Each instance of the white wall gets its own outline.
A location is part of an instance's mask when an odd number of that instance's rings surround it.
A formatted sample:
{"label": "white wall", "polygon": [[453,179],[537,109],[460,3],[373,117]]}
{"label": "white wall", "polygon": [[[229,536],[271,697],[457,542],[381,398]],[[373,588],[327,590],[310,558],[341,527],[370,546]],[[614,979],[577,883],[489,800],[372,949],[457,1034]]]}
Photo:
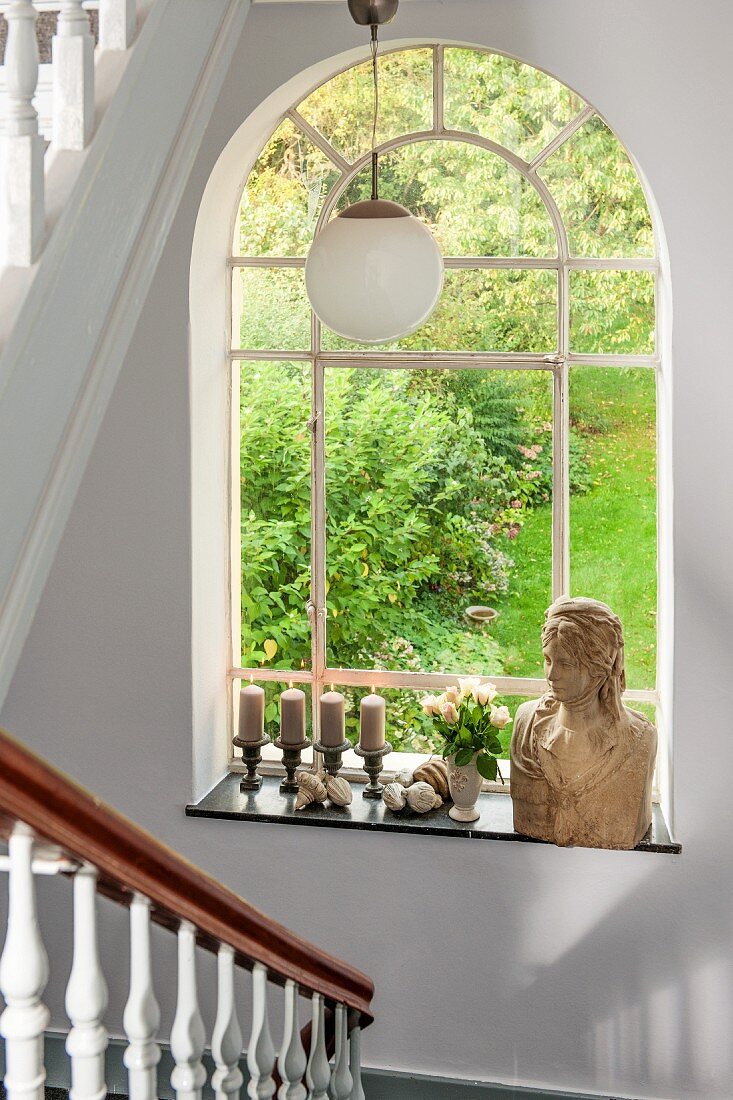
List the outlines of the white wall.
{"label": "white wall", "polygon": [[[362,42],[339,5],[262,5],[253,9],[101,432],[0,723],[272,915],[371,973],[377,982],[377,1022],[365,1037],[365,1060],[372,1065],[639,1097],[721,1100],[733,1096],[733,987],[730,898],[733,889],[730,706],[733,669],[727,641],[733,608],[730,408],[733,404],[728,332],[731,311],[733,238],[730,215],[733,6],[718,0],[429,0],[404,6],[390,37],[436,37],[494,46],[549,70],[575,88],[605,115],[638,160],[658,201],[667,239],[674,296],[675,662],[675,828],[685,850],[680,857],[564,850],[541,846],[405,837],[184,819],[192,774],[191,592],[188,349],[188,275],[194,225],[205,182],[227,140],[259,102],[300,70]],[[61,905],[45,913],[46,940],[66,950],[65,890]],[[61,975],[48,994],[61,1024]],[[119,996],[109,1021],[118,1028]],[[118,950],[121,985],[127,961]],[[163,1023],[173,1017],[168,996]]]}

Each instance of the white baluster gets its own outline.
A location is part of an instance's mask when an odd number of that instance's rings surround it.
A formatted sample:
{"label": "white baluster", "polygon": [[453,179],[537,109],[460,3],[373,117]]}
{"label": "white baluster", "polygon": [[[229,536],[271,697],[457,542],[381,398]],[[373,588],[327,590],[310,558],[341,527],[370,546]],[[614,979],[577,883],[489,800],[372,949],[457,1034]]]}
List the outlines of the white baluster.
{"label": "white baluster", "polygon": [[99,962],[97,929],[96,892],[97,873],[95,868],[85,865],[76,872],[74,879],[74,923],[72,968],[66,992],[66,1011],[72,1024],[66,1043],[66,1050],[71,1060],[71,1079],[70,1100],[103,1100],[106,1095],[105,1070],[105,1054],[109,1038],[102,1022],[108,999],[107,987]]}
{"label": "white baluster", "polygon": [[136,26],[136,0],[100,0],[99,19],[99,41],[100,49],[107,50],[124,50],[130,46],[134,38]]}
{"label": "white baluster", "polygon": [[27,826],[17,823],[8,844],[10,866],[8,887],[9,895],[7,935],[0,965],[0,992],[7,1006],[0,1017],[0,1033],[6,1041],[5,1048],[6,1074],[4,1081],[7,1100],[44,1100],[45,1072],[43,1050],[43,1038],[50,1014],[40,998],[48,980],[48,960],[38,926],[32,865],[33,834]]}
{"label": "white baluster", "polygon": [[328,1088],[330,1081],[330,1068],[328,1059],[325,1035],[325,1025],[324,1000],[322,995],[314,993],[312,999],[312,1021],[310,1050],[306,1072],[306,1082],[309,1091],[308,1096],[309,1100],[328,1100]]}
{"label": "white baluster", "polygon": [[349,1100],[353,1083],[349,1067],[347,1010],[345,1005],[339,1004],[336,1006],[335,1033],[335,1061],[330,1083],[329,1094],[330,1100]]}
{"label": "white baluster", "polygon": [[352,1089],[349,1100],[366,1100],[361,1077],[361,1027],[353,1027],[349,1040],[350,1044],[350,1070],[353,1082]]}
{"label": "white baluster", "polygon": [[82,6],[82,0],[61,0],[56,33],[52,40],[53,86],[53,144],[58,149],[80,150],[86,146],[91,136],[94,120],[94,41],[90,29],[89,18]]}
{"label": "white baluster", "polygon": [[275,1052],[270,1033],[267,1011],[267,968],[257,962],[253,969],[253,1010],[252,1031],[247,1056],[247,1063],[250,1075],[250,1081],[248,1087],[248,1097],[252,1100],[268,1100],[275,1095],[276,1087],[272,1074],[275,1063]]}
{"label": "white baluster", "polygon": [[243,1076],[239,1066],[243,1044],[242,1035],[237,1015],[234,993],[234,950],[227,945],[221,944],[218,954],[218,998],[217,1015],[212,1037],[212,1054],[217,1068],[212,1077],[212,1085],[215,1091],[216,1100],[239,1100],[239,1094],[243,1081]]}
{"label": "white baluster", "polygon": [[195,927],[185,920],[180,926],[178,936],[178,988],[176,1012],[171,1033],[171,1050],[175,1063],[171,1076],[171,1083],[177,1094],[178,1100],[201,1100],[202,1088],[206,1079],[206,1073],[201,1060],[204,1051],[205,1037],[204,1024],[198,1007],[195,958]]}
{"label": "white baluster", "polygon": [[306,1090],[302,1082],[306,1067],[306,1057],[301,1038],[298,1008],[298,984],[291,980],[287,980],[285,990],[285,1010],[283,1043],[278,1061],[278,1068],[282,1083],[278,1091],[278,1100],[306,1100]]}
{"label": "white baluster", "polygon": [[32,0],[13,0],[5,12],[8,28],[5,56],[6,92],[6,106],[3,142],[0,224],[2,231],[2,263],[14,266],[30,266],[37,257],[44,237],[44,142],[38,131],[38,115],[32,101],[35,94],[38,80],[38,50],[35,31],[36,13]]}
{"label": "white baluster", "polygon": [[160,1059],[160,1049],[155,1039],[160,1020],[160,1011],[154,992],[152,981],[150,941],[150,901],[141,895],[135,895],[130,907],[130,986],[128,999],[124,1011],[123,1022],[128,1041],[123,1057],[124,1063],[128,1070],[129,1100],[154,1100],[158,1096],[156,1067]]}

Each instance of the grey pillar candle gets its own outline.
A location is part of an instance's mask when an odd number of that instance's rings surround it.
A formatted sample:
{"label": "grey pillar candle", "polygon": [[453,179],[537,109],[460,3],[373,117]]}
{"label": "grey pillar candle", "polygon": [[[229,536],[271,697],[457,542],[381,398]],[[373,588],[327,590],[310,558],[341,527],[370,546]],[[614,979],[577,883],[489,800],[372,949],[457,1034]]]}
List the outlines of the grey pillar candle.
{"label": "grey pillar candle", "polygon": [[283,742],[295,745],[300,744],[305,740],[306,732],[305,694],[302,690],[291,687],[280,695],[280,737]]}
{"label": "grey pillar candle", "polygon": [[339,692],[332,690],[320,696],[320,741],[322,745],[336,748],[341,746],[345,740],[345,703],[344,696]]}
{"label": "grey pillar candle", "polygon": [[379,695],[371,693],[362,699],[360,709],[360,744],[363,750],[374,751],[384,747],[385,741],[386,709],[385,700]]}
{"label": "grey pillar candle", "polygon": [[254,742],[262,740],[264,729],[265,692],[260,686],[249,684],[240,691],[239,722],[239,738],[244,741]]}

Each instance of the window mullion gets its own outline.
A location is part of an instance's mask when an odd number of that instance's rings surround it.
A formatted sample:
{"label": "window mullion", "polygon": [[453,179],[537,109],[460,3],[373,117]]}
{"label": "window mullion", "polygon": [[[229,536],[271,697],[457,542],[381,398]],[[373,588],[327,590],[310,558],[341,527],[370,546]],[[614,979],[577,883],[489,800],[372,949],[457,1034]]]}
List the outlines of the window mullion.
{"label": "window mullion", "polygon": [[570,311],[568,266],[565,262],[559,273],[558,298],[560,363],[553,372],[553,491],[552,514],[552,595],[554,600],[570,592],[569,463],[569,366],[567,360],[569,349]]}
{"label": "window mullion", "polygon": [[323,365],[317,357],[320,346],[320,322],[313,312],[311,328],[313,358],[311,371],[312,383],[311,432],[311,591],[312,695],[312,728],[314,741],[320,738],[318,701],[323,690],[323,677],[326,664],[326,513],[325,490],[325,373]]}
{"label": "window mullion", "polygon": [[433,129],[437,135],[444,131],[444,48],[441,44],[434,47],[433,58]]}

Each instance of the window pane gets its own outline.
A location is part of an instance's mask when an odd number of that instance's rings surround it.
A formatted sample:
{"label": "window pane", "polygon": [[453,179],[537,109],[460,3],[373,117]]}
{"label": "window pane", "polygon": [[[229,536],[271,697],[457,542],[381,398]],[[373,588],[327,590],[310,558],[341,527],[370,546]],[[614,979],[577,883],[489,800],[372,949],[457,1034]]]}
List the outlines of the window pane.
{"label": "window pane", "polygon": [[[435,311],[424,325],[411,335],[381,348],[387,350],[496,351],[500,352],[551,353],[557,349],[557,277],[555,271],[539,270],[467,269],[446,269],[442,294]],[[321,345],[327,350],[364,348],[324,328]]]}
{"label": "window pane", "polygon": [[303,256],[310,246],[316,221],[326,195],[339,177],[333,163],[287,118],[275,132],[250,172],[240,205],[238,229],[234,248],[244,255]]}
{"label": "window pane", "polygon": [[445,123],[448,128],[477,133],[508,148],[528,161],[532,160],[586,104],[568,88],[543,72],[504,56],[465,49],[445,49]]}
{"label": "window pane", "polygon": [[655,276],[650,271],[570,271],[570,350],[577,353],[640,354],[653,354],[655,349]]}
{"label": "window pane", "polygon": [[304,270],[296,268],[252,268],[235,268],[232,274],[232,348],[258,350],[309,350],[311,345],[310,320],[310,308],[305,289]]}
{"label": "window pane", "polygon": [[[317,89],[298,106],[298,110],[307,121],[322,133],[347,160],[352,161],[371,150],[373,114],[372,62],[366,62],[342,73]],[[402,134],[432,129],[432,51],[427,48],[386,53],[378,59],[379,81],[379,122],[376,140],[380,143]]]}
{"label": "window pane", "polygon": [[[548,372],[348,369],[326,369],[327,657],[329,666],[497,675],[507,671],[527,673],[526,650],[539,652],[539,644],[530,645],[533,616],[538,624],[549,601],[551,574],[550,513],[551,477],[551,377]],[[478,605],[499,608],[501,617],[490,623],[468,619],[466,609]],[[524,546],[525,526],[532,527],[529,547]]]}
{"label": "window pane", "polygon": [[[545,611],[552,601],[552,527],[551,474],[548,469],[545,479],[543,497],[547,498],[525,514],[511,550],[514,567],[511,584],[507,592],[499,597],[496,606],[500,614],[493,629],[494,635],[502,650],[505,675],[525,677],[544,677],[544,668],[540,636],[544,620]],[[547,432],[543,464],[551,465],[551,432]]]}
{"label": "window pane", "polygon": [[309,666],[311,658],[309,625],[306,610],[310,592],[310,434],[307,427],[311,400],[310,367],[302,364],[242,362],[240,378],[240,446],[242,656],[243,666],[296,669]]}
{"label": "window pane", "polygon": [[[413,143],[381,156],[379,163],[379,192],[381,198],[399,202],[431,227],[443,255],[510,256],[556,256],[558,252],[554,228],[538,192],[520,173],[499,156],[473,145],[461,142],[431,140]],[[336,205],[339,211],[354,202],[369,198],[371,193],[371,169],[369,165],[354,179]]]}
{"label": "window pane", "polygon": [[559,208],[568,232],[571,255],[598,257],[616,257],[653,256],[654,242],[650,215],[638,176],[625,151],[616,137],[598,117],[594,115],[539,168],[539,174],[546,182]]}
{"label": "window pane", "polygon": [[653,688],[655,683],[657,586],[656,579],[656,471],[655,372],[651,369],[596,368],[583,366],[571,369],[570,416],[580,444],[570,464],[586,463],[586,491],[571,496],[570,518],[571,538],[571,593],[605,601],[621,619],[624,628],[627,681],[629,688]]}

